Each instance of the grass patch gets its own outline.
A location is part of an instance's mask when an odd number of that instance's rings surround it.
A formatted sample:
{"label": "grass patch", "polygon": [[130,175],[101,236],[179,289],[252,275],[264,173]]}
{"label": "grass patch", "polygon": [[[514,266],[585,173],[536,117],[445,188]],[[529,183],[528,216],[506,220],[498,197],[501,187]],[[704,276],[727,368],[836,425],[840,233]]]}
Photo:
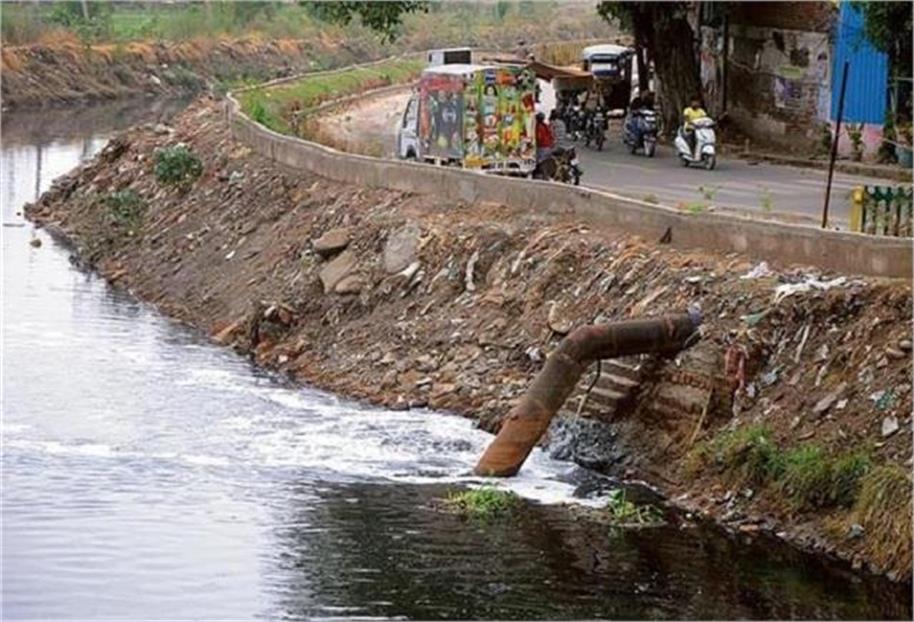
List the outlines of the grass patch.
{"label": "grass patch", "polygon": [[519,503],[519,498],[514,493],[497,489],[492,487],[450,492],[445,500],[445,505],[453,511],[465,517],[486,520],[501,517],[513,511]]}
{"label": "grass patch", "polygon": [[605,509],[605,514],[614,526],[643,526],[663,523],[663,514],[660,509],[652,505],[639,505],[627,499],[625,489],[616,489],[609,494],[609,499]]}
{"label": "grass patch", "polygon": [[818,446],[807,444],[784,450],[772,440],[771,430],[761,425],[751,425],[719,433],[714,439],[698,444],[685,456],[685,470],[688,475],[696,477],[704,468],[712,468],[722,473],[736,486],[751,484],[759,486],[774,485],[795,509],[802,510],[830,507],[851,507],[859,495],[862,479],[872,469],[868,451],[862,450],[831,456]]}
{"label": "grass patch", "polygon": [[416,79],[425,65],[424,60],[413,59],[394,59],[368,67],[354,68],[321,75],[307,76],[293,82],[241,93],[239,97],[242,109],[248,116],[276,132],[301,136],[309,110],[327,101],[344,97],[388,85],[403,83]]}
{"label": "grass patch", "polygon": [[784,468],[784,457],[772,439],[771,431],[763,425],[752,425],[723,432],[710,441],[698,444],[688,453],[686,465],[688,473],[697,474],[700,469],[706,466],[713,466],[724,472],[735,485],[743,485],[749,483],[760,484],[778,477]]}
{"label": "grass patch", "polygon": [[827,460],[821,448],[811,445],[805,445],[789,451],[785,455],[783,474],[778,483],[779,489],[784,492],[794,505],[799,508],[804,509],[826,506],[830,496],[831,484],[831,465]]}
{"label": "grass patch", "polygon": [[849,520],[864,526],[866,548],[876,563],[901,576],[910,575],[912,555],[912,484],[910,471],[896,465],[883,465],[872,469],[860,479],[860,489]]}

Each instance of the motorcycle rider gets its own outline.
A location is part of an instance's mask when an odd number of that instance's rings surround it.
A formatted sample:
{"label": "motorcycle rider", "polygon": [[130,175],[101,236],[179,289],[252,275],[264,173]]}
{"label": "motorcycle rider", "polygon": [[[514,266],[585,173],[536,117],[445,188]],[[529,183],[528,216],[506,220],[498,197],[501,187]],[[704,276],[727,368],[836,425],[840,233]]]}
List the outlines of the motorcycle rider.
{"label": "motorcycle rider", "polygon": [[699,119],[706,118],[708,115],[701,106],[701,97],[697,95],[691,98],[689,106],[684,109],[682,114],[683,124],[683,134],[690,147],[691,150],[694,154],[695,146],[695,142],[696,138],[693,123]]}
{"label": "motorcycle rider", "polygon": [[535,117],[536,121],[535,133],[537,157],[537,164],[539,164],[550,156],[555,143],[555,139],[552,130],[545,121],[545,116],[543,112],[537,112]]}

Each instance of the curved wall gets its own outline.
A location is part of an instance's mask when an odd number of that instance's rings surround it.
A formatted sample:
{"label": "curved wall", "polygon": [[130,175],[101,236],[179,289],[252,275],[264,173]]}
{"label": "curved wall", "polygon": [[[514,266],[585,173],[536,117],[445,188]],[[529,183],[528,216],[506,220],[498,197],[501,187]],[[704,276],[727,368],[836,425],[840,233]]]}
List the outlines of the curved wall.
{"label": "curved wall", "polygon": [[808,226],[756,220],[729,214],[692,214],[600,191],[541,181],[494,176],[472,171],[344,153],[317,143],[278,134],[256,123],[243,113],[237,100],[230,93],[227,99],[227,111],[234,136],[262,155],[293,168],[302,169],[335,181],[439,196],[446,201],[493,202],[538,212],[573,215],[586,222],[658,240],[669,230],[672,245],[685,248],[700,248],[721,253],[734,252],[780,264],[801,264],[842,273],[910,279],[912,275],[912,240],[824,230]]}

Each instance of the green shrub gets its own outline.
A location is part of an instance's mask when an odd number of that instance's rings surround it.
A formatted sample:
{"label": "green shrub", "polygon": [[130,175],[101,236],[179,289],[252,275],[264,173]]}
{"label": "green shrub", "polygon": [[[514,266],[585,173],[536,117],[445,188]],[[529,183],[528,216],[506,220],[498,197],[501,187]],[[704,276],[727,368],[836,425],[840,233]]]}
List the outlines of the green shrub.
{"label": "green shrub", "polygon": [[827,506],[831,495],[832,471],[831,465],[821,448],[811,445],[804,445],[786,452],[783,474],[778,484],[779,488],[797,508],[806,509]]}
{"label": "green shrub", "polygon": [[518,503],[519,499],[515,494],[509,491],[504,491],[491,487],[467,490],[449,493],[445,502],[449,508],[466,517],[482,519],[489,519],[502,516],[512,511]]}
{"label": "green shrub", "polygon": [[201,161],[186,145],[178,144],[178,145],[159,150],[155,155],[154,173],[157,180],[161,183],[168,185],[183,185],[191,183],[202,174],[203,166]]}
{"label": "green shrub", "polygon": [[129,189],[108,195],[102,199],[107,209],[107,216],[109,221],[116,226],[133,230],[141,224],[147,208],[146,204],[135,191]]}
{"label": "green shrub", "polygon": [[779,476],[784,466],[783,457],[778,448],[771,439],[771,432],[766,426],[752,425],[721,433],[710,444],[699,450],[705,453],[704,463],[711,462],[726,473],[739,485],[750,483],[760,484]]}

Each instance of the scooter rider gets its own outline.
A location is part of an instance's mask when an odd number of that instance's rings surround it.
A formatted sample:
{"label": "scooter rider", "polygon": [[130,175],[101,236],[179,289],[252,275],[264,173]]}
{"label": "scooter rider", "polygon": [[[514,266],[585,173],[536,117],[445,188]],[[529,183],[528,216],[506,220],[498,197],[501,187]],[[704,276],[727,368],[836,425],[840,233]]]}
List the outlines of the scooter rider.
{"label": "scooter rider", "polygon": [[682,114],[683,120],[683,133],[693,153],[695,149],[695,133],[693,123],[699,119],[706,118],[708,115],[701,106],[701,100],[700,96],[694,96],[690,101],[690,105],[684,109]]}

